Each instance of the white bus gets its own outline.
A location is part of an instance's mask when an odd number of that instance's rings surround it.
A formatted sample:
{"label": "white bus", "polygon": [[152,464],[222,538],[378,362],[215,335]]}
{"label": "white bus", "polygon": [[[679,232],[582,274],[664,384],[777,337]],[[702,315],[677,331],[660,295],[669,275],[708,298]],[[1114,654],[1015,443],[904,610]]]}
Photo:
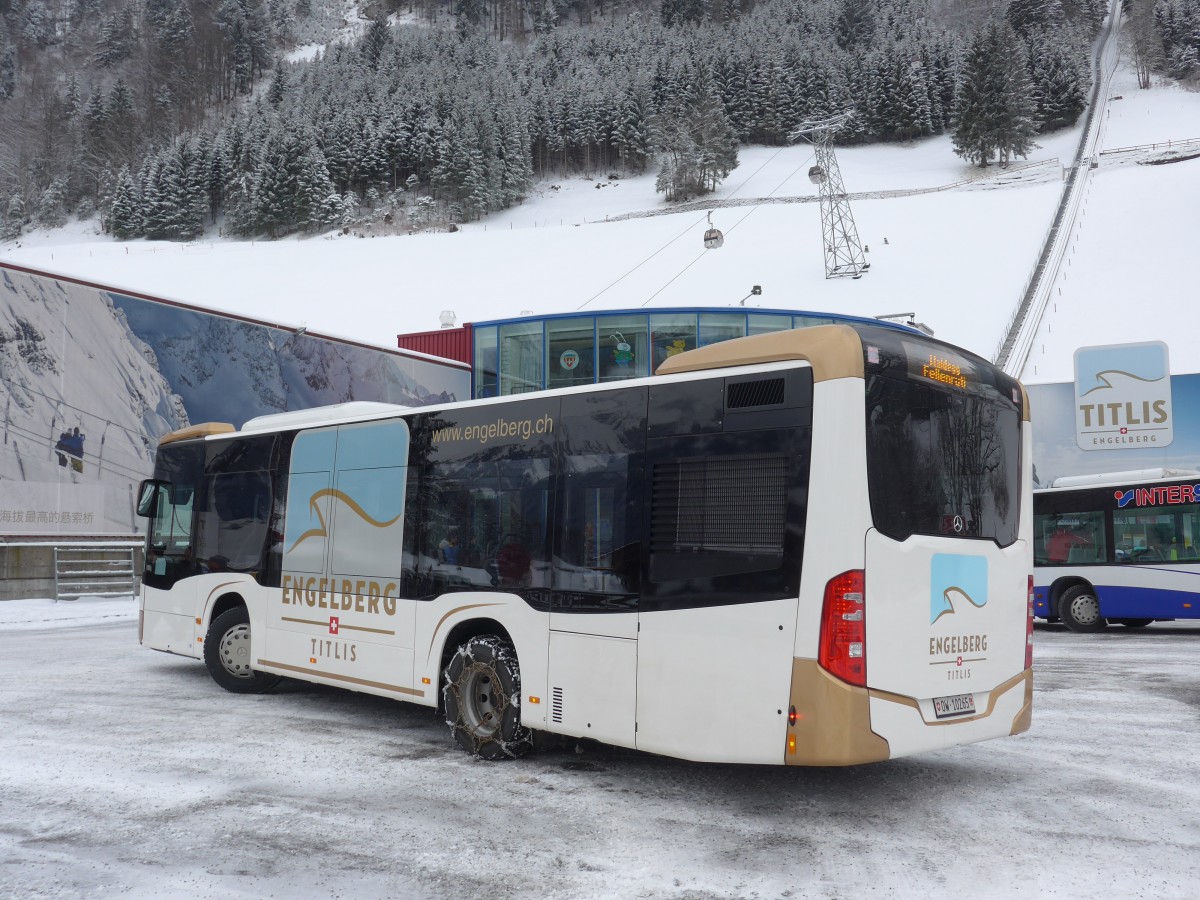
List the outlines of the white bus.
{"label": "white bus", "polygon": [[150,518],[139,635],[147,647],[203,659],[216,683],[233,692],[265,692],[284,675],[438,708],[462,748],[485,759],[521,756],[539,732],[586,739],[697,761],[847,766],[1023,732],[1031,722],[1030,435],[1022,385],[983,360],[902,327],[831,325],[731,340],[672,357],[650,378],[418,409],[355,404],[258,418],[236,432],[226,424],[196,426],[163,438],[153,479],[142,486],[139,511]]}
{"label": "white bus", "polygon": [[1085,633],[1099,631],[1112,622],[1130,628],[1144,627],[1154,621],[1200,617],[1200,471],[1156,469],[1056,479],[1051,488],[1034,491],[1035,615]]}

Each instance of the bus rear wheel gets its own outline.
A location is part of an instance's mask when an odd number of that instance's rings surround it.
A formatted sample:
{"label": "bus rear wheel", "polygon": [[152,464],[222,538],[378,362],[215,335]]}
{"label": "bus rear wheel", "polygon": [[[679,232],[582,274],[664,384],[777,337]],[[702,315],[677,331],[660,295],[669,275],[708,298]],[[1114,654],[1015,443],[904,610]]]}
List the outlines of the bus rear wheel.
{"label": "bus rear wheel", "polygon": [[1150,624],[1155,620],[1148,618],[1123,618],[1110,620],[1115,623],[1131,629],[1143,628]]}
{"label": "bus rear wheel", "polygon": [[447,723],[455,740],[464,750],[481,759],[493,760],[523,757],[532,747],[531,731],[521,725],[520,694],[520,671],[515,650],[508,641],[493,635],[475,636],[458,648],[443,672],[443,704]]}
{"label": "bus rear wheel", "polygon": [[1065,590],[1059,602],[1059,615],[1062,621],[1070,630],[1081,633],[1093,633],[1104,629],[1109,622],[1101,615],[1099,602],[1094,590],[1090,586],[1077,585]]}
{"label": "bus rear wheel", "polygon": [[275,687],[282,680],[280,676],[254,671],[251,666],[249,614],[245,606],[238,606],[225,611],[211,621],[204,643],[204,661],[211,676],[218,685],[231,692],[238,693],[263,693]]}

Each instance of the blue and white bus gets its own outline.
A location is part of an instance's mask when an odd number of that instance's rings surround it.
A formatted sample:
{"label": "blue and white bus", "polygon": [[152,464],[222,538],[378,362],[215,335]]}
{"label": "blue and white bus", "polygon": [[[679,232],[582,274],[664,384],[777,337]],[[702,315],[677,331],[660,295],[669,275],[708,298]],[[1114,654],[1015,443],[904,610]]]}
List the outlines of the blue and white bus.
{"label": "blue and white bus", "polygon": [[1113,623],[1132,628],[1144,627],[1154,621],[1200,617],[1200,471],[1153,469],[1057,479],[1052,487],[1034,492],[1034,612],[1037,617],[1060,622],[1076,632],[1096,632]]}

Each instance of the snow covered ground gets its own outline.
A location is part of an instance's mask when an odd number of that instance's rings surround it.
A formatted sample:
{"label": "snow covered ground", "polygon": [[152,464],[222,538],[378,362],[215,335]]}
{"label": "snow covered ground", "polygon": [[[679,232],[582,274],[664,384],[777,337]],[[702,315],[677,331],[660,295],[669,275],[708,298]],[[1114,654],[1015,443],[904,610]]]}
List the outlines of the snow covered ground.
{"label": "snow covered ground", "polygon": [[1141,631],[1078,635],[1047,625],[1036,630],[1035,724],[1025,735],[861,768],[818,770],[692,764],[594,744],[544,752],[517,762],[489,764],[467,758],[426,708],[293,682],[271,696],[234,696],[215,686],[200,663],[139,648],[134,600],[88,600],[57,604],[42,600],[0,605],[0,897],[308,898],[611,898],[930,897],[1192,898],[1200,892],[1200,784],[1192,775],[1200,744],[1194,653],[1200,629],[1195,623],[1162,623]]}

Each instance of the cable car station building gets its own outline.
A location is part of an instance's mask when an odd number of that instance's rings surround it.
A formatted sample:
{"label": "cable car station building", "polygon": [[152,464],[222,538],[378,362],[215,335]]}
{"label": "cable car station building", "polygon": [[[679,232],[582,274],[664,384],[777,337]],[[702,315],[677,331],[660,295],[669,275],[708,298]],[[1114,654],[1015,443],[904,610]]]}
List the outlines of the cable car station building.
{"label": "cable car station building", "polygon": [[740,337],[816,325],[853,322],[887,326],[894,323],[874,319],[790,310],[738,309],[706,307],[610,310],[583,315],[576,313],[520,317],[467,324],[461,327],[398,336],[398,347],[466,362],[472,367],[472,397],[482,398],[649,376],[666,358],[702,346]]}

